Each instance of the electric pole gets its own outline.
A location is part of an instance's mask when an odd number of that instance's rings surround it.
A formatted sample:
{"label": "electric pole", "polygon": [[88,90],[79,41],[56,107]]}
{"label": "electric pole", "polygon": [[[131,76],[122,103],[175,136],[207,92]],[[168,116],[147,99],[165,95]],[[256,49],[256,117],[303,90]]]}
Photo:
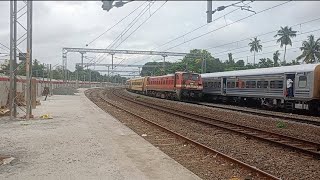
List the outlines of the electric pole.
{"label": "electric pole", "polygon": [[212,0],[207,0],[207,13],[206,11],[207,15],[207,23],[211,23],[212,21],[212,13],[213,15],[212,6]]}

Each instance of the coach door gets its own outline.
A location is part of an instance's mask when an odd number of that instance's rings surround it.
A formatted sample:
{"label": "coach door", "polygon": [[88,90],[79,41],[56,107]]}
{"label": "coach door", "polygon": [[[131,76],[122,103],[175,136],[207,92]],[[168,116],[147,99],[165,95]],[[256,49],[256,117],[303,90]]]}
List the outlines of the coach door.
{"label": "coach door", "polygon": [[294,94],[295,90],[295,73],[286,73],[285,76],[285,83],[284,81],[285,87],[284,86],[285,90],[286,94],[285,92],[286,97],[291,98],[293,98],[295,93]]}
{"label": "coach door", "polygon": [[227,83],[227,79],[228,78],[224,77],[220,80],[222,81],[221,85],[222,83],[221,87],[221,91],[224,96],[226,93]]}
{"label": "coach door", "polygon": [[310,84],[312,84],[307,82],[311,82],[311,79],[308,78],[310,78],[309,73],[305,73],[307,72],[303,73],[298,73],[295,78],[296,85],[295,86],[295,97],[300,98],[309,98],[310,96]]}

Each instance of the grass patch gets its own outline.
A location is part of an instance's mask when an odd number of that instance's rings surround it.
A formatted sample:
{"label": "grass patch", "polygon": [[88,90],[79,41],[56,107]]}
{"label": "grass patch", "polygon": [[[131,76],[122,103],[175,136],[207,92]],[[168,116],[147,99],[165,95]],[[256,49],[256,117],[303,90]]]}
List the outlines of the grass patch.
{"label": "grass patch", "polygon": [[283,122],[281,121],[276,123],[276,127],[282,129],[287,127],[287,125]]}

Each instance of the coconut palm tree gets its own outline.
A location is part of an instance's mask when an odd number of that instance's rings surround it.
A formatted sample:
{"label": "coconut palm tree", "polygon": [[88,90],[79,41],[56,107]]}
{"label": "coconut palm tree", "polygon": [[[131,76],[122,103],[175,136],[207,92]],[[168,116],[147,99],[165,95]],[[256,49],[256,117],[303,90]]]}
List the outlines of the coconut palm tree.
{"label": "coconut palm tree", "polygon": [[254,52],[254,60],[253,65],[255,65],[255,53],[261,51],[262,51],[262,45],[260,44],[260,40],[257,39],[257,37],[253,38],[255,39],[251,39],[251,41],[248,45],[250,46],[250,52]]}
{"label": "coconut palm tree", "polygon": [[303,41],[302,46],[300,49],[302,51],[303,51],[301,55],[297,57],[297,61],[298,60],[304,59],[302,60],[307,63],[311,63],[318,62],[318,61],[320,58],[320,38],[318,38],[315,42],[314,35],[310,35],[309,37],[308,35],[308,39],[307,41]]}
{"label": "coconut palm tree", "polygon": [[292,37],[296,37],[296,35],[297,31],[293,31],[291,27],[285,26],[287,27],[281,27],[281,28],[274,37],[280,36],[278,37],[280,37],[277,41],[278,44],[280,41],[280,47],[282,48],[284,44],[285,48],[283,61],[285,62],[286,53],[286,49],[287,45],[293,46],[292,45],[291,37],[292,39]]}
{"label": "coconut palm tree", "polygon": [[274,66],[279,66],[279,58],[280,54],[278,49],[274,54],[273,52],[273,60],[274,62],[273,61]]}

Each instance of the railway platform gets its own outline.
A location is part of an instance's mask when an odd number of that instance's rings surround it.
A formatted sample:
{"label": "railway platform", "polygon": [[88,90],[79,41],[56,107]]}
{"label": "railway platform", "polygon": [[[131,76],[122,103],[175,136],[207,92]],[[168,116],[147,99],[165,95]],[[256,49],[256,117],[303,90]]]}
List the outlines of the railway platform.
{"label": "railway platform", "polygon": [[[201,179],[142,138],[137,134],[114,118],[99,108],[84,96],[84,89],[80,89],[80,92],[73,96],[65,95],[61,96],[57,95],[50,97],[34,110],[35,119],[27,121],[23,120],[15,120],[11,121],[6,117],[0,118],[0,155],[10,156],[15,158],[10,164],[0,165],[0,179],[118,179],[185,179]],[[43,119],[37,118],[44,114],[49,114],[53,119]]]}

